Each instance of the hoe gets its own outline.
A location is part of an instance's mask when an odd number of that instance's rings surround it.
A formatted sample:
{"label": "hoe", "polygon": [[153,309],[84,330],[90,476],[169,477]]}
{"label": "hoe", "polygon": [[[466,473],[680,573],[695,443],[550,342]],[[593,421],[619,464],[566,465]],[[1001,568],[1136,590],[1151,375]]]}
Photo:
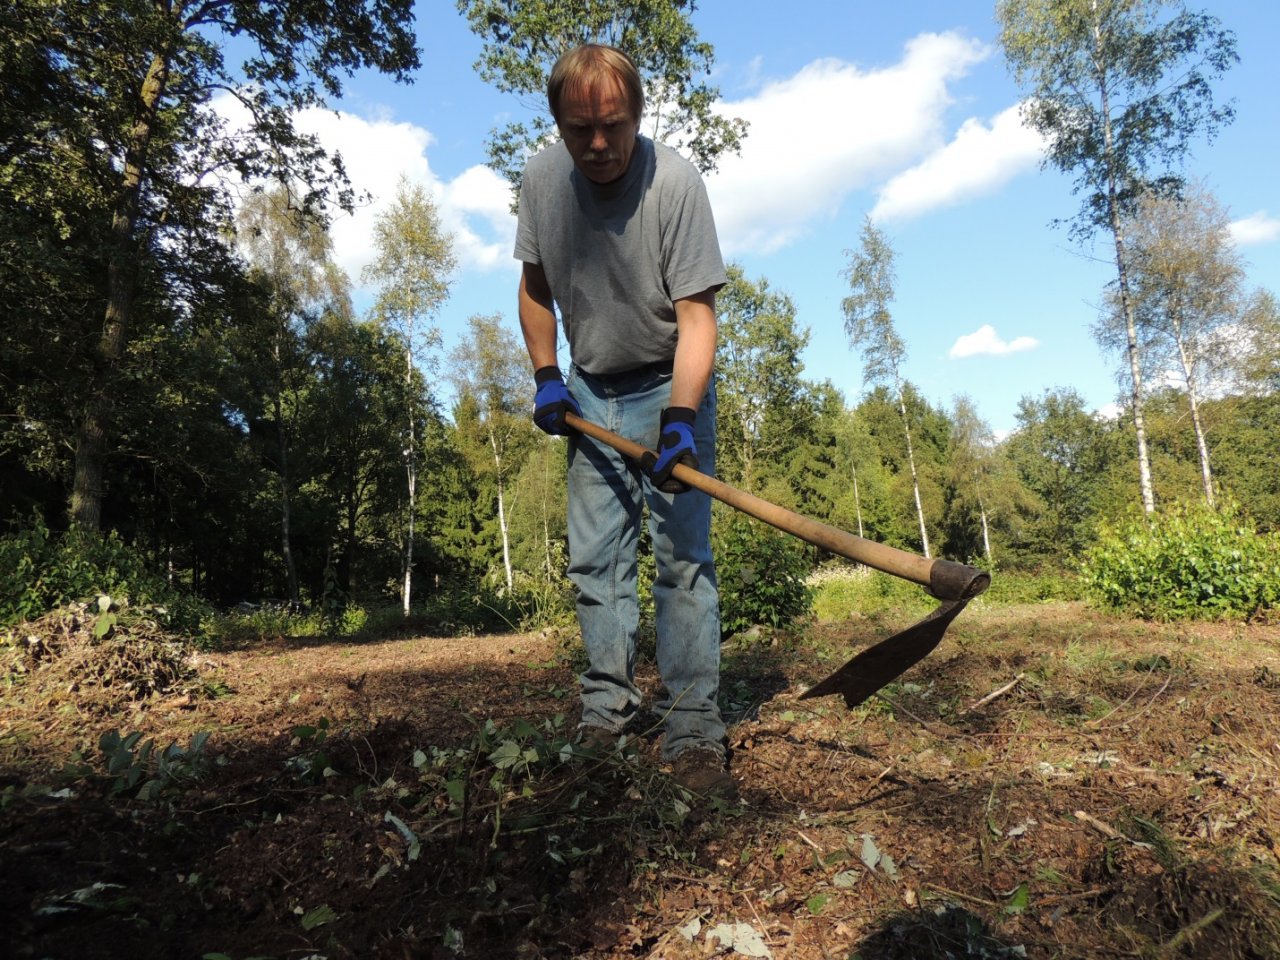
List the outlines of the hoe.
{"label": "hoe", "polygon": [[[929,654],[941,641],[946,630],[970,600],[984,592],[991,582],[987,572],[946,559],[930,559],[850,534],[833,526],[808,518],[730,486],[684,464],[675,465],[673,477],[746,514],[830,552],[921,585],[942,604],[922,620],[859,653],[826,678],[806,691],[800,699],[840,694],[848,707],[855,707]],[[565,419],[571,427],[645,466],[656,460],[656,453],[569,412]]]}

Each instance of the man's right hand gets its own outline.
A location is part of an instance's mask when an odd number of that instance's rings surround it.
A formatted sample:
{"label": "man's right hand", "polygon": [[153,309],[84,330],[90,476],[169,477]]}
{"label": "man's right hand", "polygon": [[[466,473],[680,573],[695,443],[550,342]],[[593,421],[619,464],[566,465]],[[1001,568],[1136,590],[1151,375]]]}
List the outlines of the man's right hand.
{"label": "man's right hand", "polygon": [[569,412],[581,417],[581,407],[569,392],[564,382],[562,374],[557,366],[545,366],[534,372],[536,391],[534,405],[533,420],[538,427],[548,434],[566,436],[572,432],[565,420],[565,414]]}

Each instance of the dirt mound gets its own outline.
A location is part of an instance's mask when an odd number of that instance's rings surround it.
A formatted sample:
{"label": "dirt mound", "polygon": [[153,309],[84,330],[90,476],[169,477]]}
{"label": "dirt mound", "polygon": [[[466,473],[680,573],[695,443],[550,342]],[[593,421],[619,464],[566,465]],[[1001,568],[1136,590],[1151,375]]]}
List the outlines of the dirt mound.
{"label": "dirt mound", "polygon": [[3,706],[4,719],[10,727],[0,746],[27,747],[33,756],[56,742],[64,725],[82,729],[131,712],[142,703],[176,695],[188,695],[200,685],[189,641],[164,629],[148,607],[133,607],[105,596],[94,601],[71,604],[12,629],[2,662],[8,689]]}

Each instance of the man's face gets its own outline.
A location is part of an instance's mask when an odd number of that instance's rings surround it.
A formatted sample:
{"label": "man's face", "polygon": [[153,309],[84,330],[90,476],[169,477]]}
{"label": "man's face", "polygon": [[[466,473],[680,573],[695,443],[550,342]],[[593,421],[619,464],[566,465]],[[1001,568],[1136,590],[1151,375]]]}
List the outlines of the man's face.
{"label": "man's face", "polygon": [[576,166],[588,179],[601,184],[612,182],[622,176],[627,170],[634,150],[639,128],[639,117],[634,117],[621,85],[611,77],[604,77],[592,84],[565,91],[560,106],[559,130]]}

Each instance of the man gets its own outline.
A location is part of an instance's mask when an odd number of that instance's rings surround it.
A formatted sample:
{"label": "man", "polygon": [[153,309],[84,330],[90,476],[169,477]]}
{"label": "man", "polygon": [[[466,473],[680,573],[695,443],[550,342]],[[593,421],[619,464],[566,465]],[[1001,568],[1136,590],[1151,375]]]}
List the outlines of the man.
{"label": "man", "polygon": [[[524,264],[518,295],[521,326],[535,373],[535,421],[545,432],[569,436],[568,496],[569,574],[576,587],[578,617],[590,664],[582,679],[582,741],[597,748],[615,742],[641,701],[634,679],[638,603],[636,557],[642,506],[647,504],[657,570],[654,585],[658,665],[666,691],[655,707],[665,718],[662,753],[679,783],[698,793],[733,797],[737,788],[725,768],[725,729],[717,705],[720,631],[717,588],[710,547],[710,498],[671,476],[676,462],[714,470],[715,400],[712,373],[716,340],[715,291],[727,281],[704,185],[695,168],[672,150],[639,134],[644,91],[636,66],[616,48],[586,44],[565,54],[554,66],[548,84],[548,103],[563,139],[528,161],[521,191],[515,256]],[[566,410],[658,451],[656,462],[646,469],[567,427]],[[556,306],[560,312],[572,363],[567,384],[558,367]]]}

